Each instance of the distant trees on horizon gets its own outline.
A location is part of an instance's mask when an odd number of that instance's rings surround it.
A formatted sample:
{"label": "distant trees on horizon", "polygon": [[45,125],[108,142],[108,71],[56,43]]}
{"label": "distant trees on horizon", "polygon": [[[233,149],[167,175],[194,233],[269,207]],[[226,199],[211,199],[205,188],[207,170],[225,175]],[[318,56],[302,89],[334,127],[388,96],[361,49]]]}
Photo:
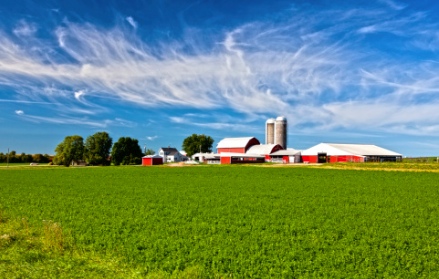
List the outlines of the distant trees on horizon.
{"label": "distant trees on horizon", "polygon": [[[127,165],[140,164],[142,156],[155,154],[154,150],[145,148],[144,153],[139,145],[138,140],[130,137],[121,137],[113,145],[113,140],[107,132],[98,132],[87,137],[84,143],[83,136],[75,135],[66,136],[63,141],[58,144],[55,149],[55,156],[44,154],[26,154],[24,153],[18,154],[14,151],[9,151],[9,163],[52,163],[56,165],[60,165],[69,166],[73,164],[82,164],[107,166],[111,164],[116,165]],[[212,146],[214,141],[210,136],[193,134],[184,139],[182,147],[186,150],[188,157],[198,152],[211,152]],[[8,154],[0,153],[0,163],[6,163],[8,160]]]}
{"label": "distant trees on horizon", "polygon": [[[85,144],[82,137],[78,135],[68,136],[60,143],[58,145],[55,150],[56,154],[53,160],[53,164],[68,166],[75,164],[85,163],[91,165],[98,165],[107,166],[112,163],[115,165],[121,165],[140,164],[143,154],[137,139],[133,139],[129,137],[120,137],[118,141],[114,144],[109,134],[105,132],[98,132],[86,138]],[[154,151],[148,150],[150,152]]]}
{"label": "distant trees on horizon", "polygon": [[[38,163],[49,163],[51,160],[51,156],[47,154],[26,154],[24,153],[18,154],[13,150],[9,152],[9,163],[33,163],[31,162]],[[8,154],[2,153],[0,151],[0,163],[7,163],[8,161]]]}

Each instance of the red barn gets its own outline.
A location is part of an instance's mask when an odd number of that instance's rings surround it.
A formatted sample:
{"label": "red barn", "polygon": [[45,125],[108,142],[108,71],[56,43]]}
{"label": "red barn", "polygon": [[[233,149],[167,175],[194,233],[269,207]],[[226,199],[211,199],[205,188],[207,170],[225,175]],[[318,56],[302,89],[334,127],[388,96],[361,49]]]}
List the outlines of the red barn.
{"label": "red barn", "polygon": [[220,154],[225,152],[230,153],[246,153],[250,147],[254,146],[255,145],[260,145],[260,141],[253,137],[244,137],[242,138],[226,138],[220,141],[217,146],[217,152]]}
{"label": "red barn", "polygon": [[142,157],[142,165],[144,166],[161,165],[163,164],[163,157],[162,157],[158,155],[150,155]]}
{"label": "red barn", "polygon": [[257,154],[263,156],[265,156],[265,160],[267,161],[271,161],[271,157],[270,154],[277,151],[282,150],[283,150],[282,146],[278,144],[266,144],[262,145],[254,145],[249,148],[246,153],[251,154]]}
{"label": "red barn", "polygon": [[345,144],[322,143],[301,152],[303,162],[316,163],[356,162],[371,162],[398,161],[402,160],[402,155],[398,153],[370,144]]}

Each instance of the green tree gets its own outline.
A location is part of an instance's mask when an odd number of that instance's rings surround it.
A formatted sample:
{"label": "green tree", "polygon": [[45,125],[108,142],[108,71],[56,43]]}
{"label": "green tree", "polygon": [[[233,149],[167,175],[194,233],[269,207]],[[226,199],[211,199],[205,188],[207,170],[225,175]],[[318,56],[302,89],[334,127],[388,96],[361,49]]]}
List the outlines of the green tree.
{"label": "green tree", "polygon": [[86,138],[85,145],[84,156],[87,163],[94,165],[109,165],[109,161],[107,159],[109,156],[112,145],[112,139],[107,132],[98,132]]}
{"label": "green tree", "polygon": [[114,165],[120,165],[139,164],[141,163],[142,151],[138,143],[138,139],[133,139],[129,137],[122,137],[113,145],[111,153],[111,159]]}
{"label": "green tree", "polygon": [[83,137],[76,135],[72,135],[74,136],[69,136],[65,137],[64,141],[59,144],[55,149],[56,155],[54,159],[54,163],[58,164],[62,164],[65,166],[69,166],[73,162],[77,162],[83,159],[84,153],[84,148]]}
{"label": "green tree", "polygon": [[46,155],[40,154],[35,154],[31,156],[33,157],[32,158],[33,162],[40,163],[48,163],[49,161],[49,157],[46,153]]}
{"label": "green tree", "polygon": [[148,155],[154,155],[155,153],[155,151],[151,149],[147,149],[144,154],[145,156]]}
{"label": "green tree", "polygon": [[188,157],[190,157],[196,153],[201,151],[202,152],[212,152],[212,147],[214,140],[209,136],[207,136],[203,134],[197,135],[199,134],[192,134],[192,135],[184,139],[182,146],[183,150],[186,152]]}
{"label": "green tree", "polygon": [[16,151],[13,150],[9,152],[9,158],[8,156],[9,163],[17,163],[18,161],[18,160],[17,156]]}

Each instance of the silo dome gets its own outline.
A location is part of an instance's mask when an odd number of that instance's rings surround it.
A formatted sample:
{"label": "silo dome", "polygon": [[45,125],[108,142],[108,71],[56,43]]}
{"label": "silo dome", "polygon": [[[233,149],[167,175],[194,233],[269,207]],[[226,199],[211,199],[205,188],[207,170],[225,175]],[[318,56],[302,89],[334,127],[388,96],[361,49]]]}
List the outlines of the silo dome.
{"label": "silo dome", "polygon": [[273,118],[271,118],[267,120],[266,123],[267,124],[274,124],[275,123],[275,119]]}
{"label": "silo dome", "polygon": [[276,121],[287,121],[287,119],[283,116],[278,116],[276,119]]}

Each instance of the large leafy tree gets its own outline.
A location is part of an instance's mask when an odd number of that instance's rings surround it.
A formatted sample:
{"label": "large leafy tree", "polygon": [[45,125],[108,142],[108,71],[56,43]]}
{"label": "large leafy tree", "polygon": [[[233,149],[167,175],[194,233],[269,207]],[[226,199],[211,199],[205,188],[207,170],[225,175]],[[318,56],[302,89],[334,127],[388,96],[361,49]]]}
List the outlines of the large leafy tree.
{"label": "large leafy tree", "polygon": [[86,138],[85,145],[84,156],[87,163],[94,165],[109,165],[109,161],[107,159],[109,156],[112,145],[112,139],[107,132],[98,132]]}
{"label": "large leafy tree", "polygon": [[203,134],[197,135],[199,134],[192,134],[192,135],[184,139],[182,146],[183,150],[186,152],[188,157],[192,156],[193,155],[198,152],[212,152],[212,147],[214,140],[209,136],[207,136]]}
{"label": "large leafy tree", "polygon": [[113,145],[111,153],[111,159],[114,165],[118,165],[141,164],[142,152],[137,139],[133,139],[129,137],[122,137]]}
{"label": "large leafy tree", "polygon": [[83,159],[84,152],[84,148],[83,137],[76,135],[72,135],[74,136],[69,136],[65,137],[64,141],[59,144],[55,149],[56,155],[54,159],[55,163],[62,164],[68,166],[73,162],[77,162]]}

